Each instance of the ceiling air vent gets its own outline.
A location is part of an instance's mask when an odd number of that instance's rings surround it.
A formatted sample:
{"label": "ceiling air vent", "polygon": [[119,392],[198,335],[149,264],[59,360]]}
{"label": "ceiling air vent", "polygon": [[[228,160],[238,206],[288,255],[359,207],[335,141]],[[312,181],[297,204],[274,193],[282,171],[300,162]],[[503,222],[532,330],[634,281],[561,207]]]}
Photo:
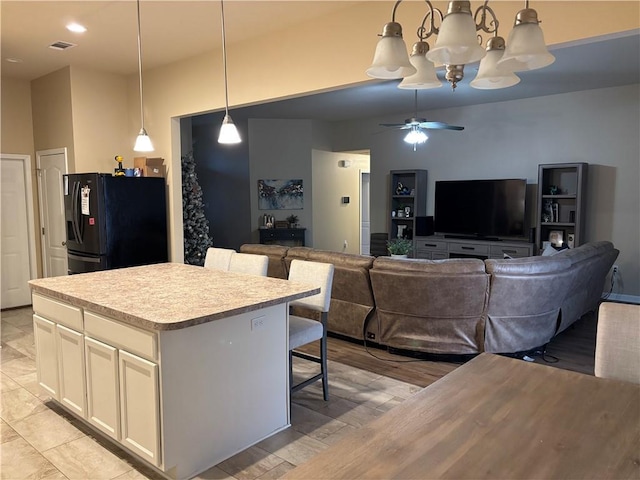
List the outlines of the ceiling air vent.
{"label": "ceiling air vent", "polygon": [[76,44],[71,43],[63,41],[57,41],[48,46],[50,47],[49,48],[56,50],[64,50],[77,46]]}

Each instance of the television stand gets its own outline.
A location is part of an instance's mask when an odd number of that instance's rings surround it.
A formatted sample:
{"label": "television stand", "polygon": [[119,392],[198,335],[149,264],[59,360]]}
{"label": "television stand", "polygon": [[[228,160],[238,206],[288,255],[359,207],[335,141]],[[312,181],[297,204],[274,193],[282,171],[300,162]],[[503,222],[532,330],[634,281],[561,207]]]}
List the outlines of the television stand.
{"label": "television stand", "polygon": [[414,237],[415,246],[414,251],[415,258],[419,258],[435,260],[441,259],[456,258],[501,259],[507,256],[513,258],[533,256],[534,244],[529,242],[482,238],[453,238],[448,235],[433,235],[435,236]]}
{"label": "television stand", "polygon": [[497,237],[476,236],[470,235],[445,234],[444,237],[446,239],[454,239],[467,240],[490,241],[495,241],[493,242],[504,241]]}

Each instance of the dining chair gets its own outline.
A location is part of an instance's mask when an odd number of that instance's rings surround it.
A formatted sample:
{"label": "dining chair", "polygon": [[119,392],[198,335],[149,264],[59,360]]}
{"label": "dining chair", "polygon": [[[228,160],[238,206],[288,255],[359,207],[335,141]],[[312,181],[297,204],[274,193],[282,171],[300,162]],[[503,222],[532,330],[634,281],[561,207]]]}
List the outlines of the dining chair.
{"label": "dining chair", "polygon": [[640,384],[640,305],[605,302],[599,306],[596,340],[595,363],[595,376],[626,381]]}
{"label": "dining chair", "polygon": [[230,262],[232,256],[236,250],[221,248],[212,247],[207,249],[205,258],[204,267],[217,270],[227,271],[229,270]]}
{"label": "dining chair", "polygon": [[[290,389],[291,393],[299,390],[318,380],[322,380],[324,401],[328,400],[327,344],[327,318],[330,305],[334,268],[334,264],[297,260],[291,260],[288,280],[320,287],[320,293],[291,302],[290,309],[296,313],[289,316],[289,369]],[[293,356],[321,364],[320,365],[320,372],[294,386],[293,380]],[[302,346],[320,340],[320,355],[317,356],[295,350]],[[319,314],[319,319],[302,317],[303,313],[309,312],[309,317]]]}
{"label": "dining chair", "polygon": [[269,260],[268,256],[255,254],[241,253],[235,253],[231,257],[229,267],[229,271],[239,273],[261,276],[266,276],[268,268]]}

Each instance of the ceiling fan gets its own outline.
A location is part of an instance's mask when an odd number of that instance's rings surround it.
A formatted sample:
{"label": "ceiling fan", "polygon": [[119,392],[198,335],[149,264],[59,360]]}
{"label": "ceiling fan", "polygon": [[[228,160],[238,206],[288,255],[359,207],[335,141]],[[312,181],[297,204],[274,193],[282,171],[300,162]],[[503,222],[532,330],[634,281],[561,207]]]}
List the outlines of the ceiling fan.
{"label": "ceiling fan", "polygon": [[404,141],[413,145],[413,150],[416,151],[417,144],[425,143],[428,137],[423,130],[452,130],[459,131],[464,130],[464,127],[452,125],[442,122],[428,121],[424,118],[417,118],[417,90],[414,90],[414,117],[406,119],[404,123],[385,123],[379,125],[386,127],[390,127],[403,130],[409,130],[404,139]]}

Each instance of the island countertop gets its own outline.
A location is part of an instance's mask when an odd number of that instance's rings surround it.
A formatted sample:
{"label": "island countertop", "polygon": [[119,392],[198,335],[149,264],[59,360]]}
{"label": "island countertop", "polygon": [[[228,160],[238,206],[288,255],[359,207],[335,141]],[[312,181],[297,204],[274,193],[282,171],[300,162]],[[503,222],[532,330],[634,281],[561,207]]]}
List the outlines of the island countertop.
{"label": "island countertop", "polygon": [[28,281],[34,293],[40,293],[113,318],[132,325],[151,330],[176,330],[294,300],[318,293],[319,289],[312,286],[280,279],[218,271],[196,266],[173,263],[159,264],[32,280]]}

